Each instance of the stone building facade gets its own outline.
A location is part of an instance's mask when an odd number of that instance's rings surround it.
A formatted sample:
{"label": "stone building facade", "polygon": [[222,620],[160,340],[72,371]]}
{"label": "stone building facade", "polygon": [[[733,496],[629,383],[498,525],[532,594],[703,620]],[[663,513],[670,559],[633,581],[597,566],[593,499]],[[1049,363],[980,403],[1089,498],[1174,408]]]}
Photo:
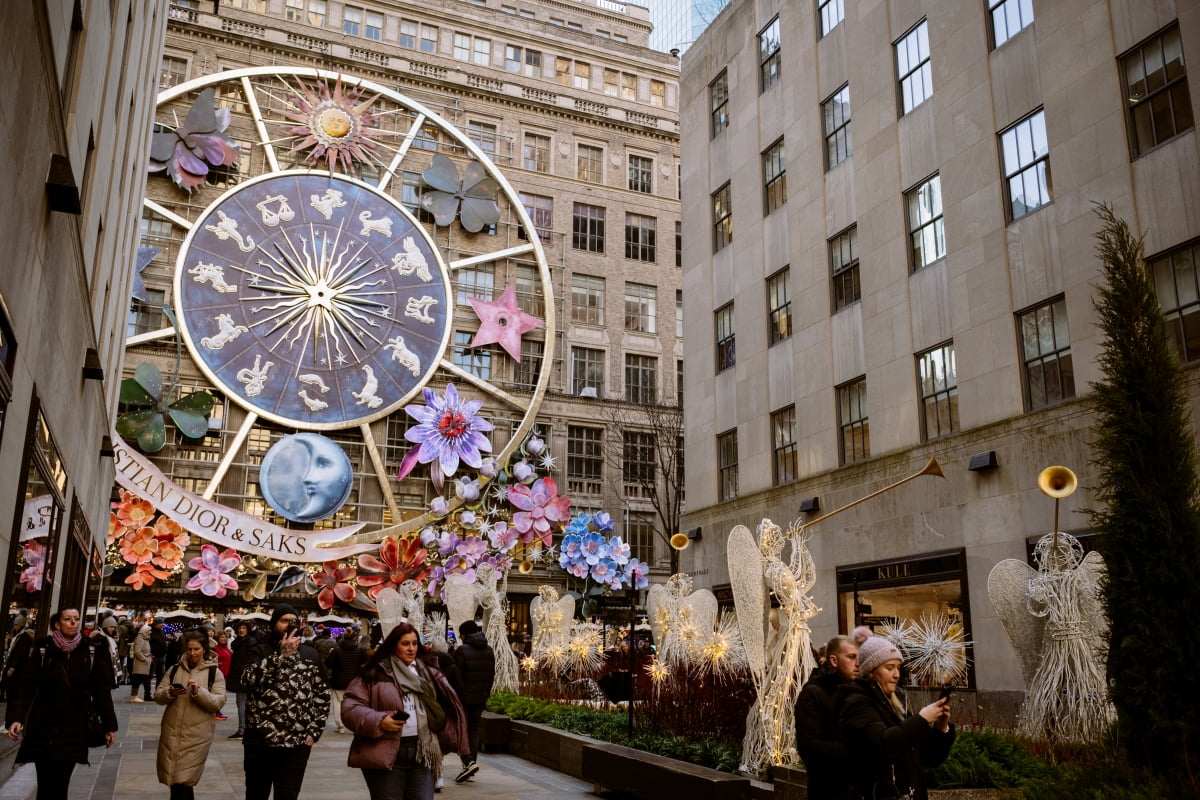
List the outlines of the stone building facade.
{"label": "stone building facade", "polygon": [[1195,360],[1200,167],[1193,116],[1199,98],[1185,60],[1200,51],[1200,5],[1190,0],[1164,3],[894,0],[886,3],[734,1],[682,59],[683,188],[688,512],[684,528],[700,528],[701,538],[683,560],[701,582],[727,592],[724,538],[736,524],[805,522],[916,473],[935,455],[946,478],[922,477],[810,528],[817,567],[815,641],[864,622],[874,624],[936,611],[961,621],[974,645],[970,685],[986,693],[1021,690],[1019,665],[987,598],[988,570],[1003,558],[1029,559],[1030,545],[1053,526],[1053,501],[1036,489],[1040,470],[1061,463],[1079,474],[1079,491],[1062,501],[1061,528],[1087,541],[1092,470],[1087,399],[1101,345],[1093,304],[1100,267],[1095,255],[1096,203],[1108,203],[1140,233],[1183,361]]}

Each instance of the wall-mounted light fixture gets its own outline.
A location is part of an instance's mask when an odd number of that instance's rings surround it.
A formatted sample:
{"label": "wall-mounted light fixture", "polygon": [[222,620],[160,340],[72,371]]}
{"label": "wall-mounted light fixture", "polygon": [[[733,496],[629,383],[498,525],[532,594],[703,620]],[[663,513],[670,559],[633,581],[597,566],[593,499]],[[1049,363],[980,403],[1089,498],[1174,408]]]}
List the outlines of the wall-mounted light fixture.
{"label": "wall-mounted light fixture", "polygon": [[52,154],[45,185],[50,210],[77,215],[81,213],[81,206],[79,190],[76,184],[70,163],[67,157],[59,154]]}
{"label": "wall-mounted light fixture", "polygon": [[109,435],[104,435],[101,440],[100,455],[103,458],[110,458],[115,456],[115,448],[111,438]]}
{"label": "wall-mounted light fixture", "polygon": [[989,451],[974,455],[969,459],[968,470],[976,472],[985,471],[998,468],[998,463],[997,456],[995,451]]}
{"label": "wall-mounted light fixture", "polygon": [[802,500],[800,504],[800,513],[808,514],[817,512],[820,508],[819,497],[814,496]]}
{"label": "wall-mounted light fixture", "polygon": [[82,372],[84,380],[103,380],[104,376],[104,371],[96,348],[87,348]]}

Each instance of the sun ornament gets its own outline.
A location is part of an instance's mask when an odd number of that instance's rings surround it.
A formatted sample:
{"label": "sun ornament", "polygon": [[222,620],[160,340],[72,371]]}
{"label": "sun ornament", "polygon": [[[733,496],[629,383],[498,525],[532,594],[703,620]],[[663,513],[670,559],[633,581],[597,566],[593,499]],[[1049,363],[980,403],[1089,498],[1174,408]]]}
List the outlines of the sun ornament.
{"label": "sun ornament", "polygon": [[339,169],[354,174],[356,164],[382,163],[377,153],[382,149],[376,137],[396,134],[379,128],[380,115],[369,111],[378,96],[364,98],[365,92],[357,87],[345,85],[340,74],[331,88],[327,80],[317,80],[315,91],[304,83],[289,99],[295,111],[285,112],[285,116],[297,124],[286,131],[296,138],[290,149],[291,153],[307,151],[310,165],[318,166],[323,158],[330,172]]}

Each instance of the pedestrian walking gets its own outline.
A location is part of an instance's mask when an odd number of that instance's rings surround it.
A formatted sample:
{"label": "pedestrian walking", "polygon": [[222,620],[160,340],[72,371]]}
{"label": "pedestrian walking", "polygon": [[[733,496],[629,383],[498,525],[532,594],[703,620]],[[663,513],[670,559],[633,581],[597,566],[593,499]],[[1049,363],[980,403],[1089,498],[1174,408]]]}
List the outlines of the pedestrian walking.
{"label": "pedestrian walking", "polygon": [[329,670],[332,699],[332,711],[337,733],[345,733],[345,728],[341,713],[341,706],[345,695],[345,691],[352,681],[359,673],[368,660],[367,654],[357,642],[357,634],[348,630],[339,639],[336,646],[330,653],[325,662],[325,666]]}
{"label": "pedestrian walking", "polygon": [[795,706],[795,727],[797,751],[804,761],[807,774],[808,800],[851,800],[853,796],[853,774],[850,760],[838,729],[834,706],[834,699],[837,689],[859,676],[858,647],[848,636],[835,636],[825,646],[822,666],[802,689]]}
{"label": "pedestrian walking", "polygon": [[156,685],[161,682],[167,661],[168,645],[168,640],[163,620],[155,619],[150,623],[151,627],[150,649],[153,657],[152,674]]}
{"label": "pedestrian walking", "polygon": [[[143,703],[151,700],[151,682],[154,658],[152,652],[152,627],[147,625],[142,627],[136,637],[132,648],[133,658],[133,665],[130,696],[130,703]],[[139,686],[143,687],[144,696],[139,698],[138,693]]]}
{"label": "pedestrian walking", "polygon": [[[216,636],[216,642],[213,648],[213,653],[216,658],[219,670],[223,678],[227,683],[232,661],[232,651],[229,646],[228,641],[228,635],[223,632]],[[228,717],[221,711],[217,711],[214,717],[218,720],[224,721]]]}
{"label": "pedestrian walking", "polygon": [[12,694],[7,705],[5,722],[9,739],[22,741],[14,762],[20,764],[34,762],[37,776],[37,800],[66,800],[75,764],[88,764],[89,716],[97,714],[105,746],[112,747],[117,727],[111,692],[113,685],[112,663],[106,651],[97,652],[95,644],[85,639],[80,632],[80,615],[78,609],[66,608],[51,616],[51,635],[37,640],[15,677]]}
{"label": "pedestrian walking", "polygon": [[249,623],[242,621],[237,624],[237,634],[230,646],[232,653],[229,673],[227,677],[227,691],[235,693],[238,723],[235,731],[229,738],[238,740],[243,738],[246,725],[246,712],[247,692],[241,680],[242,673],[250,661],[252,652],[259,641],[256,630]]}
{"label": "pedestrian walking", "polygon": [[215,714],[219,713],[226,700],[225,680],[221,673],[216,655],[208,648],[208,636],[202,631],[189,631],[181,637],[183,657],[168,670],[154,693],[154,701],[167,707],[163,712],[157,755],[157,773],[159,781],[170,788],[170,800],[194,800],[194,787],[200,782],[215,730]]}
{"label": "pedestrian walking", "polygon": [[460,645],[453,654],[459,677],[458,694],[466,715],[469,738],[469,753],[462,755],[462,769],[455,779],[455,783],[463,783],[473,778],[479,768],[477,758],[480,747],[481,719],[495,679],[495,655],[480,627],[474,620],[468,620],[459,625]]}

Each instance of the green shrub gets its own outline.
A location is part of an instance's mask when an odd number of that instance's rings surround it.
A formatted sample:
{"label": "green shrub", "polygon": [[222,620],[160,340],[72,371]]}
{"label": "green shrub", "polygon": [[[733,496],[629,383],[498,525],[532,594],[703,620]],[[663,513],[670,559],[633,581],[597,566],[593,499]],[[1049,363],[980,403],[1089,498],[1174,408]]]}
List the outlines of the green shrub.
{"label": "green shrub", "polygon": [[1027,749],[1010,737],[992,731],[959,731],[946,762],[928,773],[930,785],[941,788],[1007,788],[1023,786],[1029,780],[1043,775],[1047,770],[1046,765],[1029,753]]}
{"label": "green shrub", "polygon": [[1043,776],[1023,786],[1023,795],[1026,800],[1142,800],[1180,799],[1194,796],[1186,787],[1169,783],[1165,778],[1112,761],[1089,761],[1065,764],[1047,771]]}

